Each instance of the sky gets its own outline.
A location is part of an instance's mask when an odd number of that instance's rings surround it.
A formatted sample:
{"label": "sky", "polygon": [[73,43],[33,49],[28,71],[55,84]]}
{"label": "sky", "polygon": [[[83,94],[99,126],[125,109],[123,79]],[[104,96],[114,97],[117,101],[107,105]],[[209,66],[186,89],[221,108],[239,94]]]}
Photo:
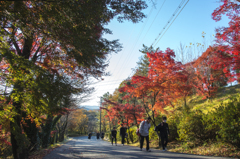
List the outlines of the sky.
{"label": "sky", "polygon": [[[96,84],[90,86],[97,90],[90,96],[88,101],[79,106],[100,106],[100,97],[104,94],[108,92],[111,94],[117,89],[122,81],[132,76],[141,56],[143,55],[139,50],[143,49],[143,44],[149,47],[152,45],[155,49],[159,47],[163,52],[168,48],[172,49],[177,53],[181,42],[185,47],[189,47],[191,42],[192,44],[200,43],[206,46],[213,44],[214,42],[215,29],[224,26],[228,26],[229,21],[225,16],[221,21],[217,22],[214,21],[211,16],[212,12],[222,4],[217,0],[148,0],[148,8],[143,11],[147,17],[140,22],[136,24],[126,21],[120,23],[115,19],[110,22],[106,27],[110,29],[113,34],[104,35],[105,38],[112,40],[118,39],[122,46],[122,51],[117,53],[112,53],[109,57],[109,65],[106,71],[112,75],[104,78],[103,82],[102,80]],[[204,31],[204,39],[202,36]],[[154,6],[152,2],[154,2]]]}

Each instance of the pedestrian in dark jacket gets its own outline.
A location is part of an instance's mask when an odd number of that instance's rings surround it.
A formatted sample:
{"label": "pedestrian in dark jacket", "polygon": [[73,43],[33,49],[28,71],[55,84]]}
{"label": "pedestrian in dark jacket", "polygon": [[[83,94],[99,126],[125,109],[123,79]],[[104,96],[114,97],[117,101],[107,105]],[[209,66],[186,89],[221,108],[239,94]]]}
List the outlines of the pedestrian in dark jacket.
{"label": "pedestrian in dark jacket", "polygon": [[124,124],[121,124],[120,133],[120,135],[122,139],[122,144],[124,147],[124,143],[126,135],[126,128],[122,125]]}
{"label": "pedestrian in dark jacket", "polygon": [[112,145],[113,145],[113,140],[115,140],[115,144],[117,147],[117,139],[116,138],[117,132],[115,127],[113,127],[113,130],[111,132],[111,139],[112,143],[111,141]]}
{"label": "pedestrian in dark jacket", "polygon": [[168,136],[170,135],[169,127],[166,121],[167,121],[167,118],[166,117],[162,117],[162,121],[163,120],[156,128],[156,131],[160,131],[161,142],[163,150],[165,151],[167,150],[166,146],[167,147],[168,140]]}
{"label": "pedestrian in dark jacket", "polygon": [[104,133],[103,131],[101,134],[102,141],[103,139],[105,134]]}
{"label": "pedestrian in dark jacket", "polygon": [[96,135],[97,137],[98,140],[100,136],[100,133],[98,131]]}
{"label": "pedestrian in dark jacket", "polygon": [[88,139],[91,139],[92,134],[93,133],[89,132],[88,137]]}

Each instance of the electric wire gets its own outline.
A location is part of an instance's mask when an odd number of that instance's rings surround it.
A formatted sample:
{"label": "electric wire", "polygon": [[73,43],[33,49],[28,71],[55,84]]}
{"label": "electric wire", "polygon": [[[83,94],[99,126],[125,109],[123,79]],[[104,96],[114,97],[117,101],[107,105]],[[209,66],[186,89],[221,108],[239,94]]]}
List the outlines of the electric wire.
{"label": "electric wire", "polygon": [[[185,1],[186,0],[182,0],[178,7],[176,9],[173,14],[168,21],[158,36],[155,40],[152,45],[155,43],[157,39],[158,39],[157,43],[153,46],[155,47],[155,46],[163,36],[169,28],[173,23],[178,16],[184,8],[188,2],[189,0],[186,2],[184,6],[183,5]],[[152,25],[159,13],[162,7],[165,2],[166,1],[164,1],[158,12],[153,21],[147,32],[148,32]],[[134,49],[137,42],[136,42],[133,49],[132,50]],[[146,33],[144,37],[148,34]],[[161,36],[159,39],[160,34]],[[176,18],[175,16],[177,14]],[[130,56],[129,59],[131,59]],[[181,11],[180,9],[181,7]],[[174,19],[173,18],[174,17],[175,17]],[[172,22],[172,18],[173,20]],[[169,24],[170,22],[170,26]],[[142,32],[142,29],[141,30]]]}
{"label": "electric wire", "polygon": [[[118,84],[120,82],[114,82],[116,83],[106,84],[98,85],[98,87],[105,86]],[[120,81],[121,82],[124,80]]]}
{"label": "electric wire", "polygon": [[154,46],[155,47],[164,35],[172,24],[181,12],[187,4],[189,1],[189,0],[185,3],[185,4],[177,15],[168,27],[159,39]]}
{"label": "electric wire", "polygon": [[[162,30],[154,41],[151,46],[155,45],[153,46],[155,47],[167,31],[173,23],[178,16],[182,11],[189,1],[190,0],[187,0],[187,1],[183,7],[181,6],[184,4],[185,0],[182,0],[182,1],[177,8],[171,17],[163,28]],[[144,28],[148,19],[152,12],[153,6],[145,23],[142,27],[140,32],[139,33],[137,37],[138,37],[137,41],[132,49],[131,48],[130,56],[138,41],[140,36],[141,36],[143,28]],[[105,91],[109,92],[109,90],[115,90],[118,88],[109,88],[109,86],[106,88],[108,89],[104,89],[97,90],[96,88],[95,94],[94,92],[91,96],[98,93],[97,91],[103,92]],[[164,0],[164,1],[158,12],[150,26],[145,35],[143,39],[145,38],[147,34],[159,13],[162,7],[166,0]],[[136,24],[130,35],[128,39],[129,42],[129,40],[132,35],[134,28],[135,30]],[[101,86],[114,85],[115,83],[110,83],[112,84],[100,85],[98,86]],[[133,69],[129,76],[128,75],[128,79],[131,75],[131,74],[135,74],[134,73]],[[120,60],[119,60],[114,70],[115,70],[118,65]],[[177,15],[172,22],[173,17],[177,14]],[[125,61],[122,66],[125,65],[126,61],[126,59],[123,61]],[[180,12],[177,11],[181,8]],[[121,71],[122,71],[123,66],[122,68],[121,66]],[[122,54],[120,58],[121,60],[122,56]],[[130,59],[130,57],[126,57],[129,59]],[[116,85],[118,83],[120,82],[116,82]],[[118,75],[119,73],[120,71],[118,71]],[[168,27],[169,22],[170,24]],[[119,80],[114,80],[117,81]],[[167,26],[167,30],[166,28]],[[164,30],[164,34],[163,32]],[[178,15],[177,13],[178,12]]]}
{"label": "electric wire", "polygon": [[[136,26],[137,25],[135,25],[131,32],[130,36],[128,36],[127,45],[128,46],[129,45],[129,41],[132,35],[134,30],[135,30]],[[123,53],[122,53],[118,61],[113,70],[115,70],[117,67],[119,63],[119,60],[120,62],[123,55]],[[109,78],[112,79],[112,76]],[[96,90],[98,87],[97,85]]]}
{"label": "electric wire", "polygon": [[[137,25],[135,25],[131,32],[130,36],[128,38],[127,43],[127,47],[129,45],[129,41],[131,36],[132,36],[133,30],[135,30],[136,26]],[[123,53],[122,53],[116,65],[113,70],[115,70],[118,65],[120,60],[121,60]]]}
{"label": "electric wire", "polygon": [[[145,38],[148,32],[152,26],[157,17],[161,10],[163,6],[166,1],[167,0],[163,0],[165,1],[163,3],[159,9],[159,10],[154,19],[147,31],[145,35],[142,40],[143,41]],[[143,42],[141,42],[141,43],[142,43]]]}
{"label": "electric wire", "polygon": [[[182,0],[181,2],[171,17],[166,24],[162,30],[159,34],[158,36],[152,44],[152,46],[155,42],[155,45],[153,46],[157,45],[157,44],[164,35],[169,28],[173,23],[178,16],[184,8],[189,1],[189,0],[187,1],[183,7],[181,6],[184,4],[185,0]],[[146,24],[146,21],[147,23],[149,17],[148,17],[141,29],[141,30],[138,35],[137,38],[138,36],[137,40],[138,39],[133,48],[132,47],[132,52],[135,47],[138,41],[140,36],[141,36],[141,33]],[[144,37],[144,39],[150,29],[155,20],[159,13],[162,7],[166,0],[164,0],[164,1],[158,12],[150,26]],[[117,84],[118,82],[115,83],[103,85],[98,85],[100,86],[104,86]],[[113,89],[115,90],[116,88],[113,88],[109,89],[109,87],[106,89],[104,90],[113,90]],[[177,13],[177,15],[172,22],[173,17],[176,15]],[[152,12],[152,8],[149,14],[150,16]],[[133,70],[128,77],[129,78],[133,72]],[[114,67],[116,68],[119,62],[118,62],[116,66]],[[178,12],[180,8],[181,8],[180,12]],[[127,62],[125,60],[125,63],[123,65]],[[103,90],[101,89],[101,91],[105,91]],[[169,22],[170,24],[168,27]],[[164,32],[162,35],[163,30]],[[158,40],[156,43],[157,38]],[[131,34],[132,36],[132,33]],[[130,57],[129,58],[130,60]],[[118,72],[119,74],[119,71]]]}
{"label": "electric wire", "polygon": [[[134,74],[134,70],[133,69],[127,78],[122,80],[120,83],[124,80],[128,79],[130,77]],[[103,89],[105,90],[100,89],[102,93],[104,91],[109,91],[109,88],[107,89]],[[101,86],[112,85],[114,85],[112,84],[106,84],[104,85]],[[114,90],[118,88],[111,88],[110,90]],[[114,84],[119,84],[119,82],[117,82],[113,84],[116,85]],[[100,90],[96,90],[96,92],[98,91]],[[94,94],[94,93],[93,92],[93,94]]]}
{"label": "electric wire", "polygon": [[[142,31],[146,25],[147,22],[153,10],[154,6],[152,6],[151,11],[150,9],[149,15],[144,23],[144,24],[141,29],[142,30],[138,33],[137,40],[137,41],[132,49],[130,50],[133,50],[134,49],[138,41],[140,36],[141,36],[142,32]],[[121,72],[123,67],[125,64],[127,60],[128,62],[127,58],[130,59],[128,58],[130,57],[126,57],[122,65],[122,68],[121,66],[117,74],[117,75],[119,74],[119,76],[118,75],[117,79],[120,77],[121,77],[122,74],[120,74],[118,73],[120,73]],[[131,54],[132,52],[132,51],[129,53]]]}
{"label": "electric wire", "polygon": [[102,84],[103,84],[107,82],[108,84],[114,82],[112,83],[116,83],[116,81],[121,81],[125,79],[116,79],[118,80],[114,80],[110,81],[112,80],[104,81],[96,82],[91,85],[99,84],[97,85]]}
{"label": "electric wire", "polygon": [[151,46],[155,45],[154,44],[161,35],[168,25],[172,20],[175,15],[176,15],[178,11],[184,3],[185,1],[186,0],[182,0],[178,7],[176,9],[172,16],[170,18],[165,25],[157,37],[154,41]]}
{"label": "electric wire", "polygon": [[[129,59],[132,59],[130,58],[133,53],[133,51],[138,41],[140,36],[141,36],[142,32],[145,27],[148,20],[153,10],[154,6],[152,6],[152,7],[145,22],[144,23],[144,24],[140,30],[137,37],[137,40],[134,45],[130,50],[131,50],[130,53],[129,57],[126,57],[122,65],[123,66],[127,63],[128,63]],[[119,73],[122,71],[123,67],[121,67],[120,68],[117,74],[119,74],[118,77],[119,78],[122,74]]]}
{"label": "electric wire", "polygon": [[[95,88],[95,91],[96,90],[102,89],[98,87],[113,85],[114,85],[122,81],[123,80],[125,79],[118,79],[116,80],[110,81],[112,80],[108,81],[102,81],[98,83],[100,84],[95,83],[97,84],[94,84],[93,85],[94,89]],[[95,85],[97,85],[95,87],[94,86]]]}

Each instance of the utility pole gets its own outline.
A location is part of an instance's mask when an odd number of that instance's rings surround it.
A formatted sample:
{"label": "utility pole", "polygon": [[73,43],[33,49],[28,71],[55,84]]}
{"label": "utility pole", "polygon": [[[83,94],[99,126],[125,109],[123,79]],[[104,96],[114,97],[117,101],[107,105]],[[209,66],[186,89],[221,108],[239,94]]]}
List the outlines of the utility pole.
{"label": "utility pole", "polygon": [[100,97],[100,110],[99,108],[100,114],[100,134],[101,132],[101,111],[102,101],[102,97]]}

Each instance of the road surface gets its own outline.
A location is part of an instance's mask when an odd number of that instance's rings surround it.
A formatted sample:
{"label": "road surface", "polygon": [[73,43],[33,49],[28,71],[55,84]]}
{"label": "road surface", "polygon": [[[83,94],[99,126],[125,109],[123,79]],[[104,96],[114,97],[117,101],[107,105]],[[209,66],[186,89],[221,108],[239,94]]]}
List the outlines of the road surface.
{"label": "road surface", "polygon": [[88,140],[86,136],[81,136],[83,137],[74,137],[68,142],[60,147],[57,148],[53,150],[50,154],[46,155],[43,159],[77,159],[81,158],[86,159],[126,159],[126,158],[133,159],[158,159],[156,158],[165,159],[225,159],[222,157],[215,157],[203,156],[187,154],[168,152],[160,150],[154,149],[150,149],[153,151],[151,152],[147,152],[145,148],[145,146],[141,152],[139,147],[136,147],[124,145],[125,146],[119,145],[115,146],[115,145],[112,146],[109,142],[101,140],[97,140],[95,136],[92,136],[92,139]]}

